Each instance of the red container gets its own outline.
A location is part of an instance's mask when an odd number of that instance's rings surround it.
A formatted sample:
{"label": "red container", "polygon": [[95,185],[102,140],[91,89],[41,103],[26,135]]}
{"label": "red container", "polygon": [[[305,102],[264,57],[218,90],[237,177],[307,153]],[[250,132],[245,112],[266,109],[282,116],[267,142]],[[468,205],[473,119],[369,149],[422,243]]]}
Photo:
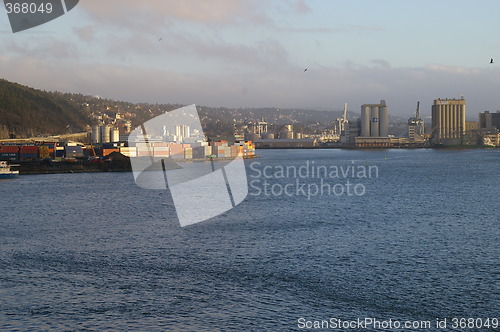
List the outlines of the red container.
{"label": "red container", "polygon": [[21,146],[20,151],[21,154],[38,154],[39,147],[37,146]]}
{"label": "red container", "polygon": [[0,149],[0,153],[18,153],[19,151],[19,147],[17,146],[1,146]]}
{"label": "red container", "polygon": [[160,142],[156,143],[153,143],[153,146],[156,147],[168,147],[169,145],[168,143],[164,142]]}

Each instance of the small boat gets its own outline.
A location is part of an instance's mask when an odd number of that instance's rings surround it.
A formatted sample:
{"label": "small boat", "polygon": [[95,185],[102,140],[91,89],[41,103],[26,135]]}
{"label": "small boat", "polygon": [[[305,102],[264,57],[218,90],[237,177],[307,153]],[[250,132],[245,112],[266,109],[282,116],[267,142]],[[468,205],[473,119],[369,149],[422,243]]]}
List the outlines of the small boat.
{"label": "small boat", "polygon": [[0,179],[14,179],[19,177],[19,171],[12,171],[10,167],[6,161],[0,161]]}
{"label": "small boat", "polygon": [[483,147],[488,148],[493,148],[497,147],[493,143],[491,139],[491,138],[484,136],[483,139]]}

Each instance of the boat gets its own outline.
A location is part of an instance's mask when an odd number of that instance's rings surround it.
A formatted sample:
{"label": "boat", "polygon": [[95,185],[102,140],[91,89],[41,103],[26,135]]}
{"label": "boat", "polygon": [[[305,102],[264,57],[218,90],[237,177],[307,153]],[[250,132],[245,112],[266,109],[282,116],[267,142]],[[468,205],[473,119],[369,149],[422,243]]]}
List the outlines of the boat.
{"label": "boat", "polygon": [[19,171],[12,171],[10,167],[6,161],[0,161],[0,179],[14,179],[19,177]]}
{"label": "boat", "polygon": [[483,139],[483,147],[488,148],[493,148],[497,147],[493,143],[491,139],[491,138],[484,136]]}

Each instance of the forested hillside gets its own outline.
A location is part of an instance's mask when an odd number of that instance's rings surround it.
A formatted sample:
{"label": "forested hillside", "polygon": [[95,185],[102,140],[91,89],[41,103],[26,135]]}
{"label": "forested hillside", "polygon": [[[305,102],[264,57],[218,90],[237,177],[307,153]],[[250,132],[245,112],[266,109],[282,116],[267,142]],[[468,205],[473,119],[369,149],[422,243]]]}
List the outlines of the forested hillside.
{"label": "forested hillside", "polygon": [[88,117],[83,107],[73,102],[61,94],[56,92],[47,92],[31,88],[15,83],[0,79],[0,138],[6,138],[12,134],[22,137],[44,134],[57,134],[69,132],[75,132],[85,130],[87,123]]}

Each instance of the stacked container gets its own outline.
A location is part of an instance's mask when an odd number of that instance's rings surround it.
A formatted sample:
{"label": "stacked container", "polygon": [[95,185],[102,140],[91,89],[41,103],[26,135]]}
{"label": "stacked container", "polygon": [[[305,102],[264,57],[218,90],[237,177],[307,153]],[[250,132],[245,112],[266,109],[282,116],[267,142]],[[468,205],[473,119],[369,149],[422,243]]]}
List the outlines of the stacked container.
{"label": "stacked container", "polygon": [[39,147],[39,158],[42,159],[46,159],[51,158],[51,153],[49,147],[50,146],[43,145]]}
{"label": "stacked container", "polygon": [[56,147],[55,152],[55,158],[63,158],[64,156],[65,151],[64,147]]}
{"label": "stacked container", "polygon": [[37,159],[39,156],[39,147],[37,146],[21,146],[19,150],[19,160],[30,160]]}
{"label": "stacked container", "polygon": [[241,142],[235,143],[240,146],[241,146],[243,154],[243,156],[254,156],[255,154],[255,146],[252,141],[243,141],[245,142]]}
{"label": "stacked container", "polygon": [[137,143],[136,147],[137,149],[137,156],[139,157],[146,156],[150,156],[153,152],[153,148],[150,144],[142,143]]}
{"label": "stacked container", "polygon": [[124,156],[131,157],[137,157],[137,151],[136,147],[121,147],[120,150],[120,154],[121,152]]}
{"label": "stacked container", "polygon": [[0,148],[0,160],[5,161],[13,161],[18,160],[19,148],[20,147],[16,146],[2,145]]}
{"label": "stacked container", "polygon": [[[39,151],[41,160],[42,159],[51,158],[53,158],[55,157],[55,152],[57,144],[55,143],[43,143],[40,147],[40,151]],[[47,157],[45,157],[45,156],[48,152],[49,156]],[[44,156],[42,157],[42,152]]]}
{"label": "stacked container", "polygon": [[193,158],[209,158],[212,154],[212,147],[207,145],[208,146],[197,146],[193,147],[192,151],[193,153]]}
{"label": "stacked container", "polygon": [[184,150],[184,159],[192,159],[193,157],[193,149],[190,147],[185,147]]}
{"label": "stacked container", "polygon": [[183,159],[185,154],[183,144],[171,143],[169,147],[170,147],[170,156],[175,159]]}
{"label": "stacked container", "polygon": [[169,157],[170,155],[170,148],[167,146],[157,146],[156,143],[153,149],[153,153],[154,157]]}

